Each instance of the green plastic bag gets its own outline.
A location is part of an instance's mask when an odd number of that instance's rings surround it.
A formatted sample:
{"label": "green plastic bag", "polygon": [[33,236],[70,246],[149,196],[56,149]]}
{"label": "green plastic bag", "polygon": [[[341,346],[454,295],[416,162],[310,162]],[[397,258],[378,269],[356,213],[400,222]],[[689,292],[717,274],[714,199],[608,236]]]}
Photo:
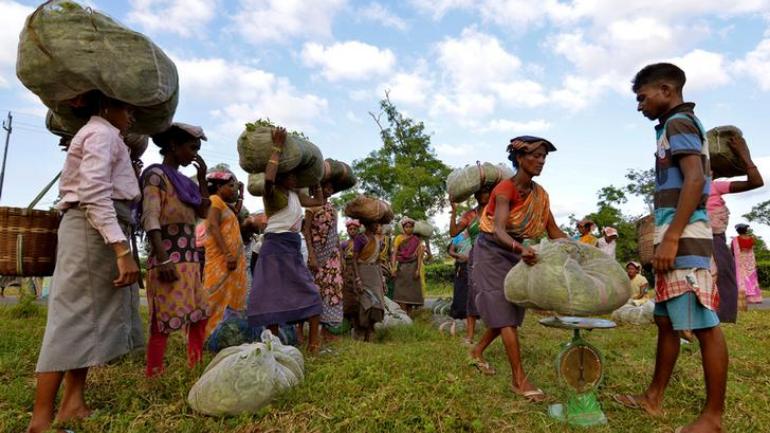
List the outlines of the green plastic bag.
{"label": "green plastic bag", "polygon": [[563,315],[578,316],[586,316],[608,314],[625,304],[630,297],[632,287],[625,271],[620,264],[597,248],[569,240],[550,241],[544,240],[535,247],[538,255],[538,262],[531,267],[522,261],[513,267],[506,277],[504,285],[506,299],[510,302],[525,307],[553,311]]}

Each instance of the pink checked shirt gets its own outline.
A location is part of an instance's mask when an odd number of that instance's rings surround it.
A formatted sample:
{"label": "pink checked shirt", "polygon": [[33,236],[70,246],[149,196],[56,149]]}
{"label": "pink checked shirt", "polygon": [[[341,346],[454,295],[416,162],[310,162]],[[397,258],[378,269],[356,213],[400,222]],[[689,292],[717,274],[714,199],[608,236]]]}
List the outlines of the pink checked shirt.
{"label": "pink checked shirt", "polygon": [[118,129],[101,117],[92,116],[86,125],[81,128],[73,138],[67,153],[59,185],[61,200],[58,207],[65,210],[79,203],[91,225],[100,233],[106,244],[127,241],[118,221],[112,200],[122,200],[135,201],[141,196],[138,184],[130,159],[129,151],[122,138]]}

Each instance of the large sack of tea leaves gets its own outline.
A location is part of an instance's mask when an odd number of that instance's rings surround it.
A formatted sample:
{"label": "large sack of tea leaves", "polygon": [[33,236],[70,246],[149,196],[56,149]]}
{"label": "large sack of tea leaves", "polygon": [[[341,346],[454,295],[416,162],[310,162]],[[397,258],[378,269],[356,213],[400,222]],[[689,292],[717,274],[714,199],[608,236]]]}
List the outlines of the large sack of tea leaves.
{"label": "large sack of tea leaves", "polygon": [[356,184],[357,180],[350,166],[344,162],[332,159],[325,159],[324,182],[331,182],[335,192],[338,192],[350,189]]}
{"label": "large sack of tea leaves", "polygon": [[28,17],[20,35],[16,67],[17,76],[25,86],[38,96],[47,107],[54,111],[69,132],[74,133],[86,120],[78,120],[72,113],[68,101],[91,90],[99,90],[105,95],[137,107],[134,113],[135,122],[130,131],[143,134],[153,134],[167,129],[172,120],[178,100],[178,79],[176,67],[169,57],[147,37],[129,29],[102,13],[68,0],[55,0],[43,4]]}
{"label": "large sack of tea leaves", "polygon": [[742,160],[732,150],[728,144],[731,139],[736,138],[742,138],[742,131],[737,127],[728,125],[713,128],[707,132],[711,168],[714,174],[714,178],[741,176],[746,174],[746,168]]}
{"label": "large sack of tea leaves", "polygon": [[188,395],[188,402],[193,410],[208,415],[218,416],[227,415],[253,414],[272,400],[277,394],[301,383],[304,377],[304,361],[301,352],[293,346],[285,346],[267,330],[262,333],[262,342],[225,348],[210,362],[203,374],[191,389]]}
{"label": "large sack of tea leaves", "polygon": [[467,200],[483,187],[490,189],[502,180],[513,176],[515,172],[507,165],[484,162],[475,164],[467,165],[462,168],[458,168],[452,171],[447,178],[447,188],[451,202],[462,202]]}
{"label": "large sack of tea leaves", "polygon": [[385,329],[400,326],[409,326],[413,324],[412,320],[404,310],[395,302],[389,298],[385,296],[385,308],[383,321],[374,324],[376,329]]}
{"label": "large sack of tea leaves", "polygon": [[382,224],[388,224],[393,220],[394,216],[392,209],[388,203],[379,199],[360,195],[348,203],[344,210],[346,216],[353,219],[357,219],[363,223],[368,222],[376,222]]}
{"label": "large sack of tea leaves", "polygon": [[623,305],[612,313],[612,320],[620,324],[641,325],[651,324],[654,323],[654,313],[655,303],[652,301],[648,301],[640,305],[628,304]]}
{"label": "large sack of tea leaves", "polygon": [[[260,197],[264,195],[264,188],[265,184],[264,179],[264,173],[257,173],[255,174],[249,174],[247,182],[247,191],[252,195]],[[308,187],[298,188],[297,192],[306,195],[310,195],[310,191]]]}
{"label": "large sack of tea leaves", "polygon": [[[434,232],[434,228],[429,222],[421,220],[417,220],[414,225],[413,233],[419,235],[424,238],[428,238],[432,237]],[[403,228],[401,224],[398,224],[394,233],[399,234],[403,233]]]}
{"label": "large sack of tea leaves", "polygon": [[[240,136],[237,144],[240,165],[247,173],[259,173],[265,171],[270,157],[274,150],[272,138],[272,133],[275,127],[264,121],[259,121],[246,124],[246,128]],[[313,167],[314,171],[319,177],[317,183],[323,175],[323,158],[318,147],[308,141],[297,133],[287,133],[286,142],[280,155],[278,167],[278,173],[285,173],[300,168]]]}
{"label": "large sack of tea leaves", "polygon": [[632,289],[625,270],[614,260],[597,248],[573,241],[562,240],[558,241],[543,240],[536,248],[539,260],[531,267],[522,261],[512,268],[506,277],[504,285],[505,296],[508,301],[525,307],[553,311],[563,315],[581,316],[598,315],[610,313],[626,303],[630,296]]}

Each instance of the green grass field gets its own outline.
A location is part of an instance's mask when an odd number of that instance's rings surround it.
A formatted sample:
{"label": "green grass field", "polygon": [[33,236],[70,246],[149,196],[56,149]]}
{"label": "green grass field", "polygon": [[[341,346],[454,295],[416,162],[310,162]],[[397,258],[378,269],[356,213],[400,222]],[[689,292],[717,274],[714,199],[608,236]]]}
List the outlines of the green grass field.
{"label": "green grass field", "polygon": [[[541,432],[586,431],[563,426],[547,417],[547,405],[527,403],[509,392],[510,375],[500,341],[493,343],[487,357],[498,370],[497,376],[482,376],[467,365],[466,349],[458,338],[439,334],[426,311],[415,326],[381,332],[373,345],[344,339],[328,346],[332,352],[306,359],[306,379],[301,386],[279,397],[274,403],[255,415],[214,419],[193,413],[186,404],[187,392],[202,371],[185,369],[184,348],[180,334],[173,335],[169,349],[167,375],[150,382],[143,377],[144,355],[135,353],[109,366],[93,369],[89,379],[88,402],[97,412],[89,419],[67,427],[79,432]],[[607,377],[599,394],[610,424],[589,431],[604,432],[667,432],[695,417],[704,399],[703,382],[698,349],[683,351],[667,395],[665,418],[651,420],[641,412],[622,408],[610,401],[614,393],[640,391],[652,374],[655,338],[655,326],[621,328],[590,333],[587,339],[605,353]],[[726,423],[729,432],[770,432],[770,340],[767,331],[770,312],[754,311],[742,314],[738,325],[725,326],[731,357]],[[0,432],[22,432],[28,422],[33,401],[34,376],[33,372],[45,322],[43,309],[31,317],[18,319],[13,306],[0,307]],[[538,315],[529,313],[521,332],[524,365],[534,383],[542,387],[555,403],[567,395],[558,384],[552,363],[561,343],[567,341],[568,331],[543,328],[536,322]]]}

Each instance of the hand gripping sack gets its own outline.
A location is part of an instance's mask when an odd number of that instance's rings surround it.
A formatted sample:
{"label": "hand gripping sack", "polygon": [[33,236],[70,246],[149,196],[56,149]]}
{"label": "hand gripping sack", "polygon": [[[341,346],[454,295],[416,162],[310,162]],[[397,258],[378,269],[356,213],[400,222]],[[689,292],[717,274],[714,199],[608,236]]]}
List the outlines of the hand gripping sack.
{"label": "hand gripping sack", "polygon": [[715,178],[742,176],[746,174],[746,168],[742,159],[735,154],[727,143],[733,138],[742,138],[742,132],[738,127],[728,125],[713,128],[706,132],[706,137],[708,142],[710,165]]}
{"label": "hand gripping sack", "polygon": [[615,310],[627,302],[632,290],[630,282],[624,269],[614,260],[597,248],[573,241],[562,240],[558,241],[543,240],[536,248],[539,260],[535,265],[530,266],[521,261],[506,275],[504,286],[505,296],[508,301],[524,307],[553,311],[563,315],[584,316],[607,314]]}
{"label": "hand gripping sack", "polygon": [[447,188],[451,202],[462,202],[467,200],[483,187],[490,189],[502,180],[513,176],[514,172],[508,165],[477,162],[475,165],[467,165],[462,168],[458,168],[452,171],[447,178]]}
{"label": "hand gripping sack", "polygon": [[277,337],[273,336],[268,329],[262,333],[262,342],[226,348],[219,352],[206,368],[203,374],[191,389],[188,395],[188,402],[193,410],[208,415],[218,416],[254,413],[267,404],[279,393],[299,384],[304,379],[304,362],[301,352],[294,347],[282,345]]}
{"label": "hand gripping sack", "polygon": [[81,6],[71,0],[52,0],[41,5],[28,17],[20,36],[16,67],[17,76],[27,88],[37,95],[55,114],[58,122],[70,133],[74,134],[88,119],[79,119],[73,115],[68,101],[92,90],[98,90],[107,96],[127,103],[135,107],[135,122],[130,131],[142,134],[153,134],[167,129],[173,117],[178,100],[178,77],[176,67],[169,57],[147,37],[129,29],[102,13]]}
{"label": "hand gripping sack", "polygon": [[[264,188],[265,184],[264,177],[264,173],[257,173],[255,174],[249,174],[247,182],[247,191],[252,195],[260,197],[264,195]],[[306,187],[300,188],[296,192],[307,195],[310,195],[310,190]]]}
{"label": "hand gripping sack", "polygon": [[[237,144],[240,165],[247,173],[260,173],[265,171],[270,157],[273,151],[272,133],[275,127],[253,123],[249,123],[239,138]],[[320,150],[313,144],[294,133],[287,133],[286,141],[280,156],[278,167],[278,173],[285,173],[303,167],[318,164],[320,173],[319,180],[323,175],[323,159],[320,155]]]}

